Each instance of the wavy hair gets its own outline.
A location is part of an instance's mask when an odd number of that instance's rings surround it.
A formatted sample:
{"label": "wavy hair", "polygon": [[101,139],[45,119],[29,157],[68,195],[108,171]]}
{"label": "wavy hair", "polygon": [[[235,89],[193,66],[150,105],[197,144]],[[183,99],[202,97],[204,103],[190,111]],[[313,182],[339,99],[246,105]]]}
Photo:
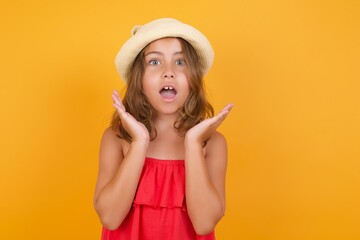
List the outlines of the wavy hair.
{"label": "wavy hair", "polygon": [[[181,38],[176,38],[180,41],[182,49],[187,66],[188,71],[187,75],[189,83],[190,92],[183,106],[180,110],[179,115],[173,125],[175,129],[177,129],[180,136],[184,136],[187,131],[205,119],[214,116],[214,111],[212,106],[207,100],[203,78],[204,74],[201,70],[200,66],[202,64],[194,48],[188,42]],[[145,68],[145,62],[144,51],[145,47],[138,55],[134,61],[132,66],[128,74],[128,81],[123,101],[126,111],[132,115],[137,120],[145,125],[149,132],[151,140],[155,139],[157,135],[153,120],[154,113],[154,109],[149,102],[143,91],[142,84],[142,80]],[[116,110],[113,114],[110,126],[114,130],[118,132],[118,137],[130,142],[132,141],[131,137],[122,125]]]}

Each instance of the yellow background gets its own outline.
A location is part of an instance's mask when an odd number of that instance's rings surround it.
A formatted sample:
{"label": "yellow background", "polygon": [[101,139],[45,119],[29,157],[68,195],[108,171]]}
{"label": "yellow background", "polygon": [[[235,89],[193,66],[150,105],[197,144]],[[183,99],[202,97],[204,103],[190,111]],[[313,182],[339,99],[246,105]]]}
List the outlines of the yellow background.
{"label": "yellow background", "polygon": [[129,36],[132,26],[161,17],[173,17],[197,27],[211,40],[216,54],[214,65],[206,79],[210,99],[217,111],[228,102],[233,102],[235,107],[220,129],[227,136],[229,147],[229,165],[227,177],[227,213],[217,227],[217,239],[255,240],[360,239],[360,96],[360,33],[360,1],[326,0],[322,1],[238,0],[211,1],[205,0],[163,1],[46,1],[3,1],[0,6],[0,62],[0,147],[0,239],[100,239],[100,224],[92,205],[92,197],[97,173],[98,149],[101,134],[108,124],[112,111],[111,91],[124,86],[115,69],[114,58],[121,45]]}

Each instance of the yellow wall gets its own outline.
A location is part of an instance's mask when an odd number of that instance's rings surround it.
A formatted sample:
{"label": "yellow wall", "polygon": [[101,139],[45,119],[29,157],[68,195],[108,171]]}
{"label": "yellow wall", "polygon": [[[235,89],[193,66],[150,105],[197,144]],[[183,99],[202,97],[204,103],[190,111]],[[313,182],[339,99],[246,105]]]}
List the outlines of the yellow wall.
{"label": "yellow wall", "polygon": [[100,239],[100,225],[92,205],[92,197],[97,171],[97,156],[100,137],[112,113],[111,90],[124,87],[114,67],[114,58],[120,46],[129,36],[131,27],[159,17],[175,17],[202,30],[211,41],[216,53],[214,66],[207,78],[210,98],[217,110],[230,101],[235,103],[235,108],[220,129],[229,139],[229,166],[227,178],[227,213],[217,228],[218,239],[270,240],[309,239],[360,239],[360,126],[360,70],[360,1],[326,1],[234,0],[214,1],[202,0],[166,1],[43,1],[30,1],[8,1],[0,6],[0,62],[0,162],[0,239]]}

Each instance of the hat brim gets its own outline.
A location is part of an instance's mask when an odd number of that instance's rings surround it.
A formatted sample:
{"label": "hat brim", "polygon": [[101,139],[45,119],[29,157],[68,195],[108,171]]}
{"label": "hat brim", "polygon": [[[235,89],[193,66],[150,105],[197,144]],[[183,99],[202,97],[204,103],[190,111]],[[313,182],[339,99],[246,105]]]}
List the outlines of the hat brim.
{"label": "hat brim", "polygon": [[118,53],[115,59],[115,65],[122,79],[126,82],[128,82],[128,77],[129,71],[135,59],[142,49],[155,40],[167,37],[178,37],[183,39],[193,46],[196,51],[199,58],[203,74],[205,75],[209,70],[214,60],[214,53],[211,45],[207,38],[199,31],[193,27],[171,18],[166,18],[164,19],[159,19],[146,24],[142,26],[136,26],[132,32],[132,37],[125,42]]}

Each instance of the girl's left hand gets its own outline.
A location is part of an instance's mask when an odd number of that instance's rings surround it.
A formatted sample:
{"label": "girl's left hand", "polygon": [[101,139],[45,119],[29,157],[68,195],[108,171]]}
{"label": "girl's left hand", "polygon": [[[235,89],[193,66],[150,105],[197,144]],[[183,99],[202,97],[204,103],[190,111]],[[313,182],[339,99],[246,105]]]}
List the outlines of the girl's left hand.
{"label": "girl's left hand", "polygon": [[225,119],[230,111],[234,105],[232,104],[227,104],[222,110],[222,111],[213,117],[208,119],[206,119],[190,129],[186,134],[185,139],[186,142],[191,141],[189,142],[194,142],[202,144],[210,138],[211,136]]}

